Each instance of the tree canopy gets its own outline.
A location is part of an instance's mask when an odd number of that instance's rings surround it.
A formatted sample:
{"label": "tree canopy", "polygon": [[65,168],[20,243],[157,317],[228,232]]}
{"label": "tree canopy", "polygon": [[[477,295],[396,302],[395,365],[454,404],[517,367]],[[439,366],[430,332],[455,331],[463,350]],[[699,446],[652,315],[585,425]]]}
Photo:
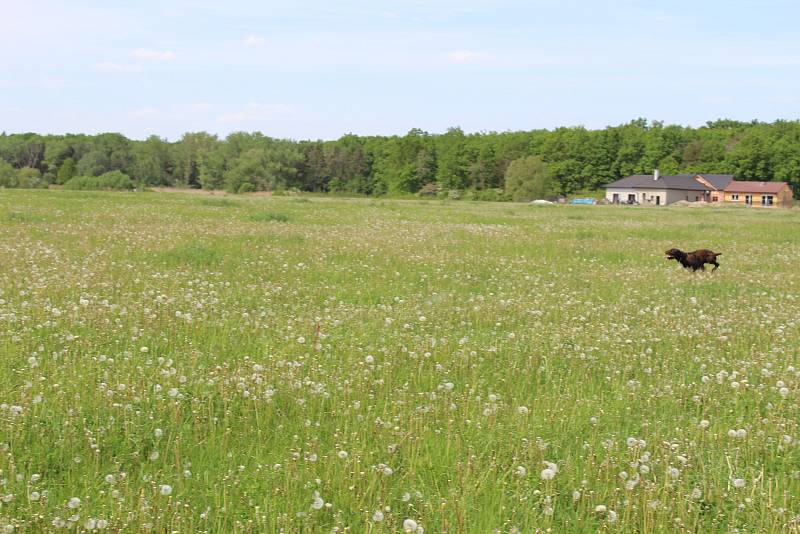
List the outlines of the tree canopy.
{"label": "tree canopy", "polygon": [[662,173],[731,173],[744,180],[786,181],[800,193],[800,121],[752,122],[717,120],[696,128],[639,120],[598,130],[575,127],[527,131],[466,133],[458,127],[437,135],[414,128],[403,136],[358,136],[350,134],[333,141],[297,141],[271,138],[260,133],[236,132],[223,138],[204,132],[191,132],[171,143],[154,135],[140,142],[112,132],[96,135],[41,135],[30,133],[0,135],[0,187],[31,187],[63,184],[76,177],[97,177],[116,170],[130,177],[137,186],[179,186],[236,191],[289,189],[369,195],[398,194],[454,190],[480,192],[505,191],[505,198],[512,196],[506,182],[510,164],[523,158],[536,157],[546,166],[549,191],[560,194],[599,188],[605,184],[634,173],[649,173],[658,167]]}

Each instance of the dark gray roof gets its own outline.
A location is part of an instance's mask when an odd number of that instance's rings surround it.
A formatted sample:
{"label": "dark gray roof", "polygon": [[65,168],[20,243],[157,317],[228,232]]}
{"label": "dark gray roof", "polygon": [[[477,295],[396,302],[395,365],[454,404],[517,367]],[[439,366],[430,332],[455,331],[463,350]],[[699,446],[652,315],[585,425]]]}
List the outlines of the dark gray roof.
{"label": "dark gray roof", "polygon": [[736,179],[734,175],[726,174],[711,174],[699,173],[698,176],[700,176],[715,187],[718,190],[724,190],[732,180]]}
{"label": "dark gray roof", "polygon": [[673,189],[688,190],[705,191],[706,187],[694,179],[694,175],[687,174],[667,176],[660,176],[658,180],[654,180],[653,175],[633,175],[611,183],[607,184],[605,188],[626,188],[649,189]]}

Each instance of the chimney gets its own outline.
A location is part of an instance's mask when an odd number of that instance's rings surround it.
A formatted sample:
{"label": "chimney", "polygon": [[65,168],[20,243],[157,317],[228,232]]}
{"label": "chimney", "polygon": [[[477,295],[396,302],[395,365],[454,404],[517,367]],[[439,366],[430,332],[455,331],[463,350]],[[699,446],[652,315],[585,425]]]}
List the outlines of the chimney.
{"label": "chimney", "polygon": [[660,175],[660,173],[658,169],[655,169],[653,174],[653,178],[655,182],[656,181],[659,179]]}

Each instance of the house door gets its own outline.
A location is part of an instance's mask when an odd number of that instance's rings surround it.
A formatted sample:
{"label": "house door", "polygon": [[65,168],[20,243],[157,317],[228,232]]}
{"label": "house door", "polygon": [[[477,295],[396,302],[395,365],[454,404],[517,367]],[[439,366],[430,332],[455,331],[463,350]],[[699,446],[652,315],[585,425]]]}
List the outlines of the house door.
{"label": "house door", "polygon": [[657,195],[655,197],[656,204],[657,206],[661,204],[660,197],[661,196]]}
{"label": "house door", "polygon": [[619,202],[619,195],[618,193],[614,193],[612,197],[612,201],[614,204],[618,204]]}
{"label": "house door", "polygon": [[746,195],[745,198],[745,203],[749,205],[752,205],[752,195]]}

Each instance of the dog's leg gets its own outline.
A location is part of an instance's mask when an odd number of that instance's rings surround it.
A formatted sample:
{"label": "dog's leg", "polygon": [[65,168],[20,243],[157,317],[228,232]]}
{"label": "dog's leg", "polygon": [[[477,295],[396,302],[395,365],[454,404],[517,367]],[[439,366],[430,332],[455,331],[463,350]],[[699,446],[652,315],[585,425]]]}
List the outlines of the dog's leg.
{"label": "dog's leg", "polygon": [[715,259],[713,262],[710,262],[714,265],[714,269],[713,267],[712,272],[716,270],[719,266]]}

